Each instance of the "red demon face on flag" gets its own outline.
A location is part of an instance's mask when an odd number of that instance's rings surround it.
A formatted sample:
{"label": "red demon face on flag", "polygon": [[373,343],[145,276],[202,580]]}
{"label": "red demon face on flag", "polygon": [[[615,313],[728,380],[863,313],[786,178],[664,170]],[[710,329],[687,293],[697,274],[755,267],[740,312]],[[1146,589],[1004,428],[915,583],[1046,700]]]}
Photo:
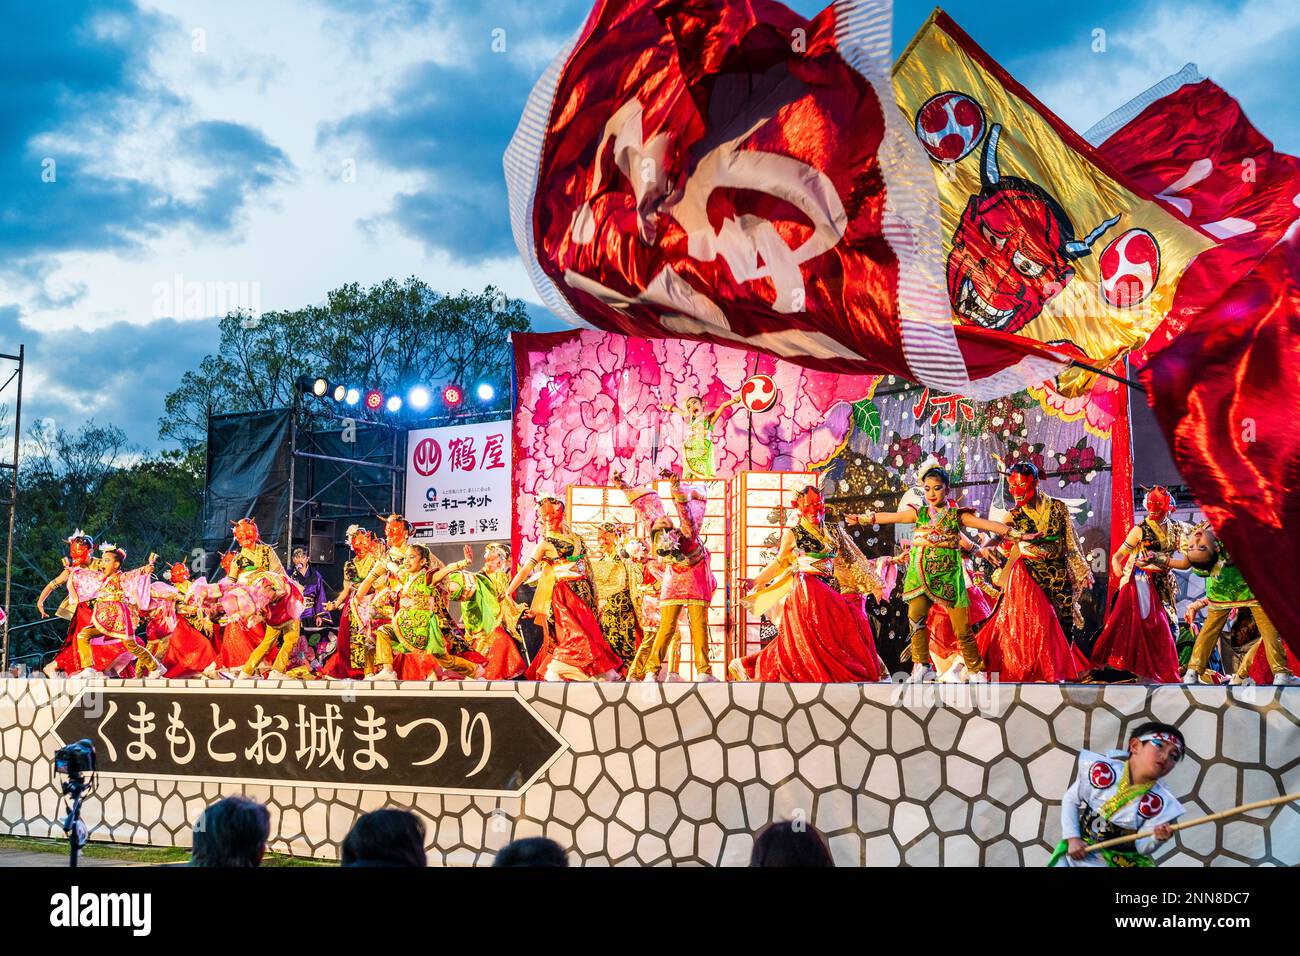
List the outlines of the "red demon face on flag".
{"label": "red demon face on flag", "polygon": [[1059,202],[1040,186],[1023,179],[1002,175],[998,169],[997,149],[1002,126],[993,125],[985,142],[981,167],[981,192],[970,199],[953,236],[947,271],[947,286],[952,306],[961,321],[1007,332],[1017,332],[1033,320],[1076,274],[1071,262],[1092,252],[1091,245],[1119,220],[1117,216],[1108,219],[1081,240],[1076,240],[1073,225]]}

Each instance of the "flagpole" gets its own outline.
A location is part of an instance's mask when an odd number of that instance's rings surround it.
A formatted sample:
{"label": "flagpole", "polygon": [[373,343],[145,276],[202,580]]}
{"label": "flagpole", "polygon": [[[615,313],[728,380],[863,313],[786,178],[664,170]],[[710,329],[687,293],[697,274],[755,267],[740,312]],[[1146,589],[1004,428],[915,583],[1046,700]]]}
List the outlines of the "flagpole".
{"label": "flagpole", "polygon": [[1118,375],[1096,367],[1091,366],[1076,360],[1070,360],[1070,365],[1096,374],[1126,385],[1130,388],[1145,393],[1146,391],[1145,387],[1139,383]]}

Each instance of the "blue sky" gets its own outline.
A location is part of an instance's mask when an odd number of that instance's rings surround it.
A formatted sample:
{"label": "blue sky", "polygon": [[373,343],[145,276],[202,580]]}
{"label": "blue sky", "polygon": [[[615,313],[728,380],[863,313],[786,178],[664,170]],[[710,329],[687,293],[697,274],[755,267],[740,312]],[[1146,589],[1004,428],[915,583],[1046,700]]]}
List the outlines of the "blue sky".
{"label": "blue sky", "polygon": [[[89,418],[117,424],[140,446],[154,447],[163,397],[216,343],[214,312],[230,301],[269,310],[319,302],[331,287],[415,274],[447,292],[493,284],[536,302],[509,237],[501,157],[532,83],[590,9],[588,0],[495,0],[479,3],[432,0],[188,0],[67,0],[56,5],[6,2],[0,46],[0,351],[26,343],[30,357],[24,414],[72,427]],[[1300,152],[1292,90],[1300,87],[1300,10],[1289,0],[1098,2],[1045,10],[1042,2],[953,2],[947,12],[1044,101],[1079,131],[1189,60],[1235,95],[1260,129],[1288,153]],[[931,3],[895,4],[896,53],[930,13]],[[195,281],[218,296],[180,309],[168,290]],[[798,0],[789,5],[810,15],[825,4]],[[1097,29],[1106,31],[1106,52],[1092,50]]]}

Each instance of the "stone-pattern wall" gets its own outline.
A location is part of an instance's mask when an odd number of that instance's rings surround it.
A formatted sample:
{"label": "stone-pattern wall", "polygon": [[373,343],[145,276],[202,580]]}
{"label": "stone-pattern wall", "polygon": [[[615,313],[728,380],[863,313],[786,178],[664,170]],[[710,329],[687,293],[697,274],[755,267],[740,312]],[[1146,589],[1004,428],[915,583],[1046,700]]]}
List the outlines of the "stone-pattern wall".
{"label": "stone-pattern wall", "polygon": [[[547,835],[570,849],[575,861],[590,865],[744,865],[755,831],[774,818],[807,818],[826,834],[840,865],[1043,865],[1059,836],[1059,796],[1070,783],[1079,747],[1102,751],[1121,745],[1124,730],[1147,718],[1178,724],[1186,736],[1190,752],[1166,781],[1192,816],[1300,790],[1300,689],[1196,687],[1001,685],[909,689],[889,685],[619,684],[517,684],[517,692],[566,739],[570,747],[522,797],[493,798],[355,789],[104,779],[83,811],[93,839],[188,846],[191,823],[208,803],[226,793],[245,792],[273,807],[273,850],[332,859],[357,813],[384,806],[412,807],[428,821],[431,863],[451,865],[488,863],[496,849],[518,836]],[[53,723],[71,699],[58,683],[0,680],[0,833],[57,837],[60,800],[52,782]],[[1163,865],[1300,865],[1300,806],[1293,804],[1182,832],[1160,858]]]}

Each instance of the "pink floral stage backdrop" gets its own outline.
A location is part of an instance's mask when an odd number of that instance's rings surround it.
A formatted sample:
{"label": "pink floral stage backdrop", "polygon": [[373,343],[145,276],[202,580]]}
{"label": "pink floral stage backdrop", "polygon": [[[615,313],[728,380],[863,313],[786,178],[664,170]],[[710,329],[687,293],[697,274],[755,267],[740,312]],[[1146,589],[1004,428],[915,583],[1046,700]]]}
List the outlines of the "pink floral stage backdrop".
{"label": "pink floral stage backdrop", "polygon": [[915,470],[927,453],[937,454],[982,509],[995,504],[992,493],[999,479],[994,454],[1008,465],[1022,459],[1036,462],[1051,491],[1079,505],[1079,521],[1097,555],[1098,578],[1105,578],[1105,554],[1117,545],[1133,520],[1127,407],[1122,387],[1102,378],[1087,398],[1066,400],[1048,385],[983,404],[890,379],[881,385],[879,376],[850,376],[812,370],[753,351],[692,341],[639,338],[592,330],[514,336],[517,401],[514,418],[515,549],[537,540],[534,500],[543,493],[562,495],[570,484],[606,485],[613,470],[622,470],[632,483],[648,483],[662,467],[681,468],[685,425],[678,414],[661,411],[660,404],[683,405],[690,396],[700,396],[708,412],[738,392],[746,377],[769,374],[779,390],[775,407],[752,417],[741,405],[727,411],[714,430],[718,477],[729,478],[746,469],[826,472],[829,493],[851,497],[900,492],[918,479]]}
{"label": "pink floral stage backdrop", "polygon": [[560,493],[571,484],[606,484],[612,470],[622,470],[630,482],[647,482],[662,467],[681,468],[684,425],[680,416],[660,410],[660,404],[683,405],[688,397],[699,395],[707,412],[737,393],[745,378],[759,373],[771,376],[780,392],[776,406],[753,416],[752,440],[749,413],[740,405],[728,410],[714,431],[718,477],[728,478],[746,468],[799,471],[824,465],[843,447],[853,429],[851,406],[872,394],[879,376],[850,376],[812,370],[756,352],[693,341],[628,337],[596,330],[514,335],[517,399],[514,418],[515,550],[537,538],[534,503],[538,494]]}

